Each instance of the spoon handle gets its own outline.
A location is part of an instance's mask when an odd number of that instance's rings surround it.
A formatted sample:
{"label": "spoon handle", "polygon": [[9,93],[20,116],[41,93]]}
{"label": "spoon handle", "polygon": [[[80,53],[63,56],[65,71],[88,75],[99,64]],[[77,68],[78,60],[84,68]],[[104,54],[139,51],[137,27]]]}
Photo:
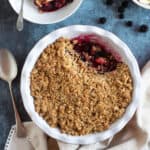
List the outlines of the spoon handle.
{"label": "spoon handle", "polygon": [[12,89],[12,84],[13,83],[9,82],[9,87],[12,100],[14,112],[15,112],[16,127],[16,131],[17,137],[27,138],[25,139],[29,142],[31,150],[35,150],[35,149],[32,143],[28,137],[27,136],[27,132],[24,126],[21,121],[20,116],[17,110],[14,97]]}
{"label": "spoon handle", "polygon": [[17,110],[14,97],[12,89],[12,85],[10,81],[9,83],[9,87],[12,100],[14,112],[15,113],[16,127],[16,132],[18,137],[24,137],[28,136],[26,135],[26,131],[24,126],[21,121],[19,114]]}
{"label": "spoon handle", "polygon": [[16,27],[18,31],[22,31],[24,26],[23,19],[23,12],[24,0],[21,0],[21,6],[19,14],[16,25]]}

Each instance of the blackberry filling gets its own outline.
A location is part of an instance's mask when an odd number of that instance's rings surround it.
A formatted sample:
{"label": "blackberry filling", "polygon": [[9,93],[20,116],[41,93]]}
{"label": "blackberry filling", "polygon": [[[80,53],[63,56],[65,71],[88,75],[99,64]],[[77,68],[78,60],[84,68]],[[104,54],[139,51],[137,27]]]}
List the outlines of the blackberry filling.
{"label": "blackberry filling", "polygon": [[90,40],[89,36],[88,38],[84,37],[84,38],[77,37],[72,40],[73,46],[74,44],[74,49],[80,56],[81,60],[88,63],[88,66],[93,67],[100,73],[110,72],[116,69],[118,63],[122,62],[121,61],[116,59],[111,52],[108,52],[105,47],[105,46],[95,41]]}
{"label": "blackberry filling", "polygon": [[41,11],[46,12],[50,12],[55,11],[59,9],[72,2],[74,1],[72,0],[35,0],[35,4],[38,6]]}

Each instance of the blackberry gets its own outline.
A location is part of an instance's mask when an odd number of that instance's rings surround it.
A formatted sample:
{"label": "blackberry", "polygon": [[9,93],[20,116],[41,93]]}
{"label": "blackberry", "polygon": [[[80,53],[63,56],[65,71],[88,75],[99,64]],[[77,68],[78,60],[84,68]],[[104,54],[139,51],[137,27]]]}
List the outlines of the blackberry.
{"label": "blackberry", "polygon": [[96,58],[102,57],[107,58],[108,54],[108,53],[102,50],[103,51],[97,51],[94,56],[94,59],[98,59]]}
{"label": "blackberry", "polygon": [[106,5],[112,5],[114,1],[112,0],[106,0]]}
{"label": "blackberry", "polygon": [[99,17],[99,23],[101,24],[105,24],[107,20],[105,17],[101,17],[100,19]]}
{"label": "blackberry", "polygon": [[125,7],[120,6],[119,8],[118,6],[118,11],[119,13],[123,13],[125,9],[123,8]]}
{"label": "blackberry", "polygon": [[82,47],[83,51],[90,53],[92,46],[90,43],[86,42],[84,43],[83,43]]}
{"label": "blackberry", "polygon": [[124,18],[124,14],[123,13],[119,13],[118,16],[119,19],[123,19]]}
{"label": "blackberry", "polygon": [[130,3],[126,0],[122,2],[121,6],[125,8],[127,8],[129,4]]}
{"label": "blackberry", "polygon": [[144,24],[140,26],[138,30],[140,32],[147,32],[148,30],[148,26]]}
{"label": "blackberry", "polygon": [[131,21],[126,21],[125,24],[127,27],[131,27],[133,24],[133,22]]}

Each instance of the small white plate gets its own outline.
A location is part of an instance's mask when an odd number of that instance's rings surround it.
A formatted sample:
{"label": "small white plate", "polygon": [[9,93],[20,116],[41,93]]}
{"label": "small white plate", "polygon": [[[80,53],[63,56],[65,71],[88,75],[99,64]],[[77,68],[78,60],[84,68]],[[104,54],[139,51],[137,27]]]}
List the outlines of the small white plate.
{"label": "small white plate", "polygon": [[134,3],[141,7],[145,8],[146,9],[150,9],[150,4],[146,4],[142,3],[137,0],[132,0]]}
{"label": "small white plate", "polygon": [[[62,141],[66,143],[77,144],[92,144],[101,141],[105,140],[113,136],[121,130],[128,122],[132,117],[135,112],[136,108],[137,108],[140,95],[141,87],[141,78],[139,68],[135,58],[126,44],[113,34],[103,29],[91,26],[74,25],[59,29],[49,34],[40,40],[33,48],[26,59],[22,72],[21,79],[21,92],[24,105],[26,110],[31,118],[35,124],[39,127],[46,133],[50,136],[58,140]],[[84,35],[82,34],[92,34],[96,35],[113,49],[119,54],[124,62],[129,66],[130,70],[133,80],[134,88],[132,100],[125,113],[122,117],[112,124],[108,130],[101,132],[99,132],[82,136],[73,136],[65,134],[62,134],[58,128],[53,128],[49,126],[47,122],[43,120],[35,110],[33,97],[31,96],[30,87],[30,74],[36,62],[40,55],[46,47],[60,37],[73,38],[80,35]]]}
{"label": "small white plate", "polygon": [[[59,22],[67,18],[73,14],[79,7],[83,0],[75,0],[71,3],[56,11],[52,12],[47,12],[41,13],[38,9],[34,3],[34,0],[24,0],[24,19],[28,20],[30,22],[40,24],[51,24]],[[16,13],[19,13],[21,4],[21,0],[9,0],[9,2]]]}

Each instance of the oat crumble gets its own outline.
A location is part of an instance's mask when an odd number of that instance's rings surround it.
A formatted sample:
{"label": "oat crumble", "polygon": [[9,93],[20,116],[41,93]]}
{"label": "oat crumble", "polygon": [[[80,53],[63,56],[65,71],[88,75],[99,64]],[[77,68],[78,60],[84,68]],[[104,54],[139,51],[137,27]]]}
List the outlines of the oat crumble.
{"label": "oat crumble", "polygon": [[90,133],[99,132],[103,131],[109,128],[111,124],[123,115],[132,98],[133,85],[131,75],[128,66],[122,62],[118,63],[116,69],[110,72],[107,72],[103,74],[99,74],[94,68],[88,67],[87,63],[82,61],[78,53],[73,50],[73,45],[69,39],[60,38],[45,49],[36,63],[31,73],[31,94],[34,99],[35,109],[47,122],[51,127],[58,127],[62,133],[73,135],[85,135]]}

